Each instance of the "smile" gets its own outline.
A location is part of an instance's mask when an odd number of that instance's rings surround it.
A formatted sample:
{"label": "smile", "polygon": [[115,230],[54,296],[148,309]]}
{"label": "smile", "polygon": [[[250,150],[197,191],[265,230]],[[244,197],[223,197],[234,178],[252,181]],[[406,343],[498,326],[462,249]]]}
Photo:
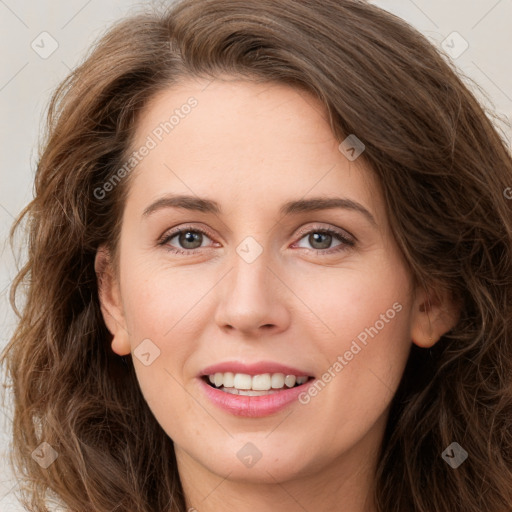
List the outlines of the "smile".
{"label": "smile", "polygon": [[217,372],[217,373],[208,375],[207,378],[210,385],[226,393],[245,396],[260,396],[278,393],[280,390],[292,388],[303,385],[311,378],[307,376],[286,375],[283,373],[265,373],[252,376],[248,374],[228,372],[223,373]]}
{"label": "smile", "polygon": [[201,392],[211,404],[231,415],[254,418],[275,414],[296,403],[300,405],[298,398],[314,382],[315,377],[308,375],[306,371],[271,362],[264,362],[248,365],[232,361],[228,361],[204,369],[199,375],[197,381],[200,385]]}

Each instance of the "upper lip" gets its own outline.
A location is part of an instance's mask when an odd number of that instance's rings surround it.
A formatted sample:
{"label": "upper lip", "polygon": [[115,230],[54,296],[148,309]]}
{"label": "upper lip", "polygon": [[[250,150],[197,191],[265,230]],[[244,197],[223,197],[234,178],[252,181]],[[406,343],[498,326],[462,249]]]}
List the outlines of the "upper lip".
{"label": "upper lip", "polygon": [[286,375],[305,376],[313,376],[308,370],[303,370],[273,362],[262,361],[257,363],[247,364],[235,361],[225,361],[205,368],[200,372],[199,376],[212,375],[216,373],[224,373],[228,372],[246,374],[253,376],[268,373],[282,373]]}

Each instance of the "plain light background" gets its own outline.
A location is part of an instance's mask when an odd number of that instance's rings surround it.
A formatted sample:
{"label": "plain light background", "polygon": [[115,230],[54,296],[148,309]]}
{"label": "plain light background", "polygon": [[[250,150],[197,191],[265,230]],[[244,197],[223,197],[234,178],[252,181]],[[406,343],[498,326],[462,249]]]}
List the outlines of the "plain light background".
{"label": "plain light background", "polygon": [[[38,135],[43,121],[43,114],[52,91],[81,60],[90,46],[108,27],[113,21],[151,5],[150,1],[140,2],[132,0],[0,0],[0,42],[3,47],[0,70],[0,253],[1,257],[0,276],[0,350],[4,347],[13,331],[16,319],[8,303],[8,288],[16,270],[14,259],[6,238],[14,218],[32,198],[34,172],[36,165]],[[474,2],[463,0],[376,0],[372,2],[402,17],[428,37],[437,47],[446,50],[461,72],[475,80],[487,96],[473,89],[479,101],[502,117],[497,125],[510,149],[512,134],[512,76],[510,52],[512,45],[512,0],[481,0]],[[23,511],[16,499],[17,484],[10,474],[7,460],[9,453],[10,420],[11,414],[7,406],[0,409],[0,508],[2,512]],[[170,0],[157,3],[171,4]]]}

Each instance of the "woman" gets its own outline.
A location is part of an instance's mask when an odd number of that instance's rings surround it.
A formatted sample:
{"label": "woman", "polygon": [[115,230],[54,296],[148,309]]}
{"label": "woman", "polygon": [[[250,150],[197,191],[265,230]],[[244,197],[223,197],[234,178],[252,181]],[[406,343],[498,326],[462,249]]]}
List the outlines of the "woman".
{"label": "woman", "polygon": [[48,136],[38,163],[35,197],[17,220],[29,219],[29,259],[14,283],[12,294],[27,280],[27,301],[4,358],[15,394],[14,451],[20,475],[30,482],[25,502],[27,510],[43,510],[47,491],[70,511],[134,511],[301,510],[368,512],[512,511],[512,344],[511,340],[512,214],[505,192],[512,182],[512,159],[484,111],[447,62],[423,36],[389,13],[359,0],[285,1],[184,0],[163,13],[133,16],[109,30],[86,60],[57,90],[49,107]]}

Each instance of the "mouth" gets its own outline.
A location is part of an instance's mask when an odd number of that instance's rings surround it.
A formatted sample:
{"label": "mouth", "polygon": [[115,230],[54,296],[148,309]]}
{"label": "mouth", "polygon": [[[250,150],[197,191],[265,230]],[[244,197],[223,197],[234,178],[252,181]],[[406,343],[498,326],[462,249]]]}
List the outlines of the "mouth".
{"label": "mouth", "polygon": [[315,377],[304,375],[297,375],[281,373],[265,373],[254,375],[230,372],[217,372],[200,377],[203,381],[211,387],[218,390],[232,395],[247,396],[263,396],[270,395],[294,388],[302,387]]}
{"label": "mouth", "polygon": [[302,394],[307,392],[309,387],[314,384],[315,377],[310,374],[310,370],[285,365],[276,361],[263,361],[248,363],[233,360],[221,362],[203,369],[198,376],[201,391],[208,400],[215,406],[232,415],[250,418],[260,418],[278,413],[301,402],[299,398]]}

